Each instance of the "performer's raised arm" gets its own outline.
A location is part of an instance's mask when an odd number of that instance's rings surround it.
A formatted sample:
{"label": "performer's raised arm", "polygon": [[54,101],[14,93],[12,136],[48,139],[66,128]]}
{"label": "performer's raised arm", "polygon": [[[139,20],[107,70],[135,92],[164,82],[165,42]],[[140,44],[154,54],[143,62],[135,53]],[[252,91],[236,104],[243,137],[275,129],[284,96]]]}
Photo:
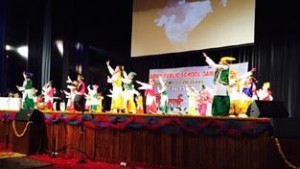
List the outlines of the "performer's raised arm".
{"label": "performer's raised arm", "polygon": [[106,62],[108,70],[111,75],[113,75],[114,71],[114,70],[110,65],[110,61],[109,60]]}
{"label": "performer's raised arm", "polygon": [[161,88],[158,87],[157,90],[160,94],[161,93],[166,90],[166,85],[161,76],[159,76],[159,81],[161,85]]}
{"label": "performer's raised arm", "polygon": [[152,85],[147,83],[146,83],[136,80],[136,83],[142,86],[138,87],[139,90],[143,90],[152,89]]}
{"label": "performer's raised arm", "polygon": [[256,68],[252,68],[251,70],[244,74],[238,77],[239,78],[243,80],[253,75],[253,74],[256,70]]}
{"label": "performer's raised arm", "polygon": [[210,66],[215,69],[219,69],[217,68],[222,69],[226,69],[229,67],[227,65],[221,64],[217,64],[204,52],[203,51],[203,55],[205,58],[206,63]]}
{"label": "performer's raised arm", "polygon": [[90,83],[87,87],[88,92],[91,92],[93,90],[90,85]]}
{"label": "performer's raised arm", "polygon": [[67,76],[66,84],[67,83],[72,83],[72,81],[70,77],[71,76]]}

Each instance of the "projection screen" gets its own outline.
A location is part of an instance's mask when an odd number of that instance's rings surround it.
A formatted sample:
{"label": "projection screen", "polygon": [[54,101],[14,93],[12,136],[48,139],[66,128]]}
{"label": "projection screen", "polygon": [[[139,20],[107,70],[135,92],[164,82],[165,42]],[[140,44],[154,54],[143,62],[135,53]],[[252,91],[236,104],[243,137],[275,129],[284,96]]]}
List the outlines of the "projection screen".
{"label": "projection screen", "polygon": [[192,51],[207,49],[224,47],[254,43],[255,5],[255,0],[206,0],[202,1],[196,0],[133,0],[132,27],[131,52],[131,57],[148,56],[154,55]]}

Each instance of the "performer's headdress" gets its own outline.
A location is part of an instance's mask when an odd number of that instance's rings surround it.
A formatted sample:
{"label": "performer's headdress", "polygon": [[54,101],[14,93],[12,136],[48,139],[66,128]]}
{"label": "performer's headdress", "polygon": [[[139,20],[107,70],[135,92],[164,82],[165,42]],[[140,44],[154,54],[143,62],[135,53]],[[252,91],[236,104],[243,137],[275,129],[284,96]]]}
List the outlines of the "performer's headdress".
{"label": "performer's headdress", "polygon": [[251,78],[254,83],[258,83],[258,81],[255,77],[251,76],[248,78]]}
{"label": "performer's headdress", "polygon": [[231,63],[231,62],[237,60],[233,57],[229,56],[224,56],[226,57],[222,57],[220,60],[221,63],[227,65]]}
{"label": "performer's headdress", "polygon": [[129,77],[133,79],[137,74],[134,72],[130,72],[128,75]]}
{"label": "performer's headdress", "polygon": [[268,89],[270,88],[270,82],[267,82],[263,83],[263,86]]}
{"label": "performer's headdress", "polygon": [[24,74],[26,78],[31,78],[33,75],[33,73],[27,72],[24,71],[23,74]]}

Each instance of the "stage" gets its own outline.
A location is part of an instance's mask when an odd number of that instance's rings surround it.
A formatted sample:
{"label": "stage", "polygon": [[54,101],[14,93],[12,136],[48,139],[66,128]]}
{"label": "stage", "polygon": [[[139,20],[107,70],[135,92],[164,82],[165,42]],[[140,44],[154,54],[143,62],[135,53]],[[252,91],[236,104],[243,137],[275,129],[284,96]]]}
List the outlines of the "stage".
{"label": "stage", "polygon": [[[287,167],[277,150],[278,150],[272,136],[272,127],[269,118],[240,118],[218,117],[201,117],[170,115],[166,116],[162,115],[137,115],[105,113],[99,113],[93,114],[89,112],[69,112],[47,111],[42,112],[35,110],[32,114],[42,114],[44,118],[43,123],[33,122],[19,120],[15,120],[16,116],[15,112],[2,111],[0,114],[0,142],[7,147],[11,147],[14,151],[26,154],[43,153],[48,153],[51,157],[60,156],[66,156],[71,158],[88,159],[95,161],[101,161],[126,164],[128,166],[150,165],[154,168],[184,168],[188,169],[199,168],[205,168],[216,169],[223,168],[254,169],[276,168],[281,169]],[[292,158],[296,157],[294,152]]]}

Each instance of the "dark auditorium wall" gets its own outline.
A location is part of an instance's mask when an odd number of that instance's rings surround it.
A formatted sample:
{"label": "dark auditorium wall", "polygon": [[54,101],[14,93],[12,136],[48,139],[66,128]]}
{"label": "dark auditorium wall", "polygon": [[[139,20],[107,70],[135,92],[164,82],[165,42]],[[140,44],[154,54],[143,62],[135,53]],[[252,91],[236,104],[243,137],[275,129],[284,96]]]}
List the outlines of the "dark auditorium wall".
{"label": "dark auditorium wall", "polygon": [[[0,64],[2,64],[4,57],[4,45],[5,47],[4,43],[5,39],[4,41],[4,25],[5,21],[4,20],[5,18],[4,13],[5,15],[4,6],[4,1],[0,1],[0,47],[1,45],[0,52]],[[4,68],[2,65],[0,68],[0,97],[3,92],[2,90],[4,87],[3,83],[4,75]]]}

